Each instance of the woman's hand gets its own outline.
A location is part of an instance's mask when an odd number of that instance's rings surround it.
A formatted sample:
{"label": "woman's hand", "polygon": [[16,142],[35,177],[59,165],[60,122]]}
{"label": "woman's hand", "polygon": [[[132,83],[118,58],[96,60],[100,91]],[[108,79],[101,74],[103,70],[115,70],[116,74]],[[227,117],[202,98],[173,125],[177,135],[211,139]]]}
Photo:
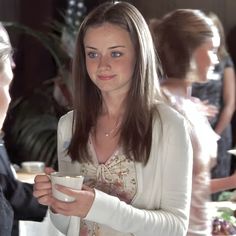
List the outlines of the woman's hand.
{"label": "woman's hand", "polygon": [[218,108],[216,106],[209,104],[208,100],[205,100],[201,102],[203,103],[198,105],[201,107],[201,110],[206,117],[210,118],[214,118],[219,112]]}
{"label": "woman's hand", "polygon": [[205,116],[209,119],[211,119],[215,117],[219,112],[219,109],[215,106],[210,104],[208,100],[201,101],[200,99],[193,97],[192,101],[193,100],[194,101],[198,108],[200,112],[202,112],[204,116]]}
{"label": "woman's hand", "polygon": [[53,172],[55,172],[55,170],[51,168],[45,168],[45,175],[37,175],[34,180],[35,184],[34,185],[34,189],[33,193],[34,197],[36,197],[39,203],[43,205],[51,206],[52,202],[53,202],[52,193],[52,187],[50,179],[48,176],[49,175]]}
{"label": "woman's hand", "polygon": [[65,202],[54,199],[51,203],[51,208],[56,212],[63,215],[70,216],[78,216],[82,218],[86,217],[93,203],[95,197],[95,193],[94,190],[84,185],[83,184],[82,190],[77,190],[62,186],[63,185],[55,185],[57,190],[61,192],[74,198],[76,199],[72,202]]}

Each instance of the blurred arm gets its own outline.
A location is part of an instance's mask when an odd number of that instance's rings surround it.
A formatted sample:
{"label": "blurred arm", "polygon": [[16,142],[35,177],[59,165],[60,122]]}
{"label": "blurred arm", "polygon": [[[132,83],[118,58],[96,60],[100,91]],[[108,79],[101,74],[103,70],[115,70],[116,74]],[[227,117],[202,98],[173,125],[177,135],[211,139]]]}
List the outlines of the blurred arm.
{"label": "blurred arm", "polygon": [[224,70],[223,90],[223,101],[224,105],[220,115],[219,118],[218,122],[215,128],[215,132],[221,135],[221,134],[230,122],[233,114],[235,110],[235,73],[233,68],[231,67],[229,67]]}

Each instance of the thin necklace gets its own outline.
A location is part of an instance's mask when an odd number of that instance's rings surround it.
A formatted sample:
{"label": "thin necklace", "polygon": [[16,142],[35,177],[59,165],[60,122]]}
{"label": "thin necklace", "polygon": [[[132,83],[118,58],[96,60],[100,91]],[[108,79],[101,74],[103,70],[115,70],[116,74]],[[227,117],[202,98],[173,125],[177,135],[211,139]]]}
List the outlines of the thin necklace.
{"label": "thin necklace", "polygon": [[120,125],[120,119],[118,119],[115,124],[113,128],[109,131],[104,132],[104,134],[106,137],[110,137],[118,128]]}

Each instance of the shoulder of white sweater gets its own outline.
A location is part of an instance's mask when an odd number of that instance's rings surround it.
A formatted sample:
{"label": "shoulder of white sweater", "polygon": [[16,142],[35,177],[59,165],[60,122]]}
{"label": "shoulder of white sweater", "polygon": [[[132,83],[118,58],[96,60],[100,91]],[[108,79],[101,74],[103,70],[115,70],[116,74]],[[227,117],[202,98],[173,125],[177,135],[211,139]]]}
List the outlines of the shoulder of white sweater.
{"label": "shoulder of white sweater", "polygon": [[168,124],[168,125],[173,124],[173,125],[177,123],[177,124],[184,123],[185,121],[185,119],[183,115],[181,114],[176,110],[167,104],[163,103],[159,103],[161,104],[158,104],[158,111],[163,124],[163,125]]}
{"label": "shoulder of white sweater", "polygon": [[73,120],[73,111],[70,111],[68,112],[59,119],[58,125],[59,131],[62,131],[68,133],[68,135],[71,135]]}
{"label": "shoulder of white sweater", "polygon": [[69,111],[60,118],[60,120],[72,120],[73,119],[73,115],[74,111],[72,110],[70,111]]}
{"label": "shoulder of white sweater", "polygon": [[60,117],[59,122],[59,123],[63,124],[64,123],[72,122],[73,120],[73,110],[72,110],[68,112],[67,113]]}

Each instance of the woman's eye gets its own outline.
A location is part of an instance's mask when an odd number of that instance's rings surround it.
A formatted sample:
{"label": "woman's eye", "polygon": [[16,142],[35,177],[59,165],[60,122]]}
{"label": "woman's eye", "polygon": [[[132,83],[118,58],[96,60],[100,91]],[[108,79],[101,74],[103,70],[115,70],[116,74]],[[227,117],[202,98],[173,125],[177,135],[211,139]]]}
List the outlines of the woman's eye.
{"label": "woman's eye", "polygon": [[122,54],[123,53],[117,52],[112,52],[111,55],[113,57],[120,57]]}
{"label": "woman's eye", "polygon": [[98,57],[98,53],[94,52],[88,52],[87,54],[89,58],[94,58]]}

